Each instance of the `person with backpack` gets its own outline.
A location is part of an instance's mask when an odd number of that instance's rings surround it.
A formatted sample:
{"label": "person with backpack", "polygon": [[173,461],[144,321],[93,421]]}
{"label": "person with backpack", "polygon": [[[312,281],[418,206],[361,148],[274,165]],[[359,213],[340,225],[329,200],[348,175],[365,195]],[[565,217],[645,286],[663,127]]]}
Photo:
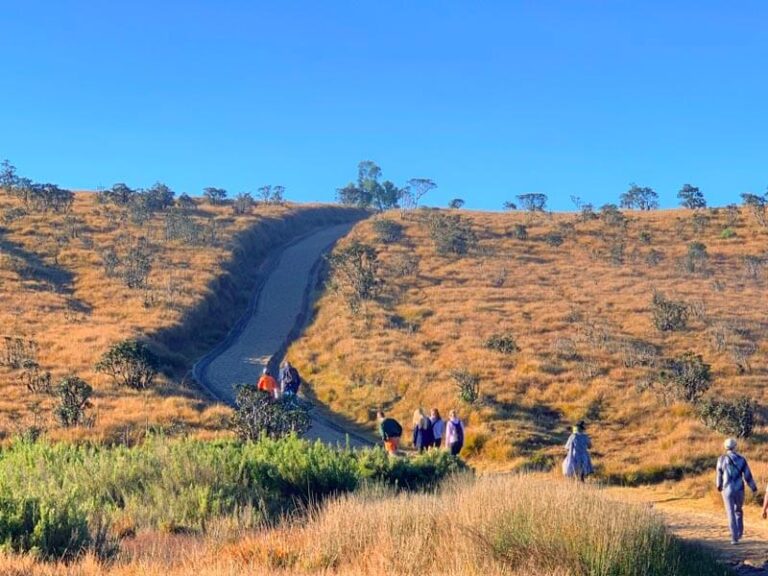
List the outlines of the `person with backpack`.
{"label": "person with backpack", "polygon": [[390,455],[395,455],[398,449],[401,436],[402,436],[402,427],[395,419],[386,417],[383,411],[379,410],[377,414],[378,426],[379,433],[383,441],[385,449]]}
{"label": "person with backpack", "polygon": [[464,423],[459,419],[455,410],[451,410],[449,414],[449,419],[446,424],[445,427],[446,449],[454,456],[458,456],[464,444]]}
{"label": "person with backpack", "polygon": [[280,383],[281,393],[283,396],[294,397],[297,395],[301,383],[301,379],[297,370],[287,360],[283,362],[280,374]]}
{"label": "person with backpack", "polygon": [[591,446],[591,441],[588,435],[584,432],[585,426],[584,421],[580,421],[573,427],[572,432],[565,445],[566,455],[562,465],[563,474],[567,477],[572,478],[577,478],[583,483],[586,477],[594,472],[589,453]]}
{"label": "person with backpack", "polygon": [[432,424],[432,429],[433,439],[432,446],[439,448],[441,447],[443,435],[445,427],[445,423],[440,414],[438,409],[434,408],[431,411],[430,420]]}
{"label": "person with backpack", "polygon": [[270,375],[267,367],[264,367],[262,374],[258,382],[257,387],[259,390],[264,392],[268,394],[273,398],[275,398],[277,389],[278,388],[276,380]]}
{"label": "person with backpack", "polygon": [[722,495],[731,534],[731,544],[737,544],[743,535],[743,506],[745,499],[745,482],[754,493],[758,490],[746,459],[736,452],[737,443],[734,438],[728,438],[724,443],[725,453],[718,458],[716,469],[716,488]]}
{"label": "person with backpack", "polygon": [[422,452],[433,444],[432,424],[429,418],[427,418],[421,408],[419,408],[414,412],[413,419],[413,446],[420,452]]}

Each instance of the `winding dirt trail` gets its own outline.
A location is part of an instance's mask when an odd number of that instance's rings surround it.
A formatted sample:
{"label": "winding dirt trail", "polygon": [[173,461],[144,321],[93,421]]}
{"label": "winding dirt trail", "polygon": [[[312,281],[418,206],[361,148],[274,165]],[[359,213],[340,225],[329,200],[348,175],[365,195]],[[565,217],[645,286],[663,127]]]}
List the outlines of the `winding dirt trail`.
{"label": "winding dirt trail", "polygon": [[731,567],[740,575],[768,575],[768,521],[760,519],[760,507],[752,505],[745,505],[745,534],[743,540],[737,545],[731,545],[725,514],[721,503],[715,499],[682,497],[676,495],[663,487],[648,488],[607,488],[606,493],[615,499],[637,503],[645,503],[661,514],[670,530],[679,537],[688,541],[698,543],[708,548],[725,564]]}
{"label": "winding dirt trail", "polygon": [[[350,223],[326,228],[299,239],[271,256],[260,271],[261,280],[258,284],[252,307],[238,325],[223,342],[201,360],[194,368],[195,377],[214,397],[228,404],[234,404],[237,385],[257,382],[265,365],[274,368],[281,359],[287,346],[299,333],[306,320],[317,279],[318,265],[323,254],[332,248],[335,243],[349,232],[354,224]],[[331,419],[313,409],[312,426],[306,437],[334,444],[361,446],[371,444],[367,438],[345,430]]]}

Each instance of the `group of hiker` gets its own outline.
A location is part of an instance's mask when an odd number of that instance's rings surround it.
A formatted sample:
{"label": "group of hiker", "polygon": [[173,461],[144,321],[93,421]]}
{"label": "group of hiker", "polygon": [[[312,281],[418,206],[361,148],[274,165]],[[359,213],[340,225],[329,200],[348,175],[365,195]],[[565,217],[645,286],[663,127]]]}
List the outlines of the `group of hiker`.
{"label": "group of hiker", "polygon": [[279,381],[274,378],[270,373],[269,368],[265,366],[256,387],[276,399],[284,397],[296,397],[302,381],[297,369],[287,361],[283,361],[280,367],[278,376]]}
{"label": "group of hiker", "polygon": [[[746,458],[736,452],[737,442],[731,437],[724,442],[725,453],[718,458],[716,466],[716,489],[722,494],[731,535],[731,544],[738,544],[744,532],[743,507],[745,499],[745,486],[749,486],[753,493],[758,490]],[[464,445],[465,425],[454,409],[450,411],[448,419],[444,420],[437,408],[431,409],[429,416],[420,408],[414,411],[412,421],[412,445],[418,452],[443,448],[455,456],[459,455]],[[562,463],[562,472],[564,476],[584,482],[586,477],[595,472],[590,457],[591,441],[585,430],[584,420],[574,425],[565,446],[566,455]],[[257,385],[258,389],[277,399],[285,397],[296,397],[301,383],[301,378],[297,370],[287,360],[280,365],[278,379],[274,378],[266,366]],[[378,430],[386,451],[393,456],[398,452],[403,434],[403,427],[396,419],[387,416],[380,410],[377,414]],[[768,518],[768,490],[763,503],[762,518]]]}
{"label": "group of hiker", "polygon": [[[464,435],[465,426],[455,410],[450,410],[448,421],[442,418],[438,409],[433,407],[428,417],[420,407],[414,412],[412,422],[412,446],[420,452],[430,449],[437,449],[444,448],[454,456],[459,455],[464,444]],[[378,430],[388,454],[394,454],[398,451],[403,433],[402,425],[396,420],[385,415],[383,411],[377,411]]]}

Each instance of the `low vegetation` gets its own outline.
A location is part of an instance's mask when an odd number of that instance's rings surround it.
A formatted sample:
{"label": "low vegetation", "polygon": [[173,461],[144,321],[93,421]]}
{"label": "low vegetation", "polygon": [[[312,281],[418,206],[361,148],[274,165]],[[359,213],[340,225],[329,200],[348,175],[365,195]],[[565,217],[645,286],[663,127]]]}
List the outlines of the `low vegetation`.
{"label": "low vegetation", "polygon": [[472,480],[464,477],[449,483],[436,493],[395,493],[391,489],[371,488],[329,499],[310,510],[309,516],[289,520],[273,529],[239,532],[219,528],[220,535],[167,540],[161,545],[138,542],[105,566],[92,555],[73,566],[39,564],[30,558],[0,557],[0,570],[11,564],[33,576],[59,576],[74,568],[84,576],[132,574],[175,576],[192,573],[202,576],[219,576],[223,574],[325,574],[352,575],[437,573],[483,576],[568,574],[583,576],[729,576],[729,570],[716,564],[705,551],[672,538],[652,510],[608,500],[598,490],[560,482],[547,482],[547,498],[542,498],[542,476],[523,475]]}

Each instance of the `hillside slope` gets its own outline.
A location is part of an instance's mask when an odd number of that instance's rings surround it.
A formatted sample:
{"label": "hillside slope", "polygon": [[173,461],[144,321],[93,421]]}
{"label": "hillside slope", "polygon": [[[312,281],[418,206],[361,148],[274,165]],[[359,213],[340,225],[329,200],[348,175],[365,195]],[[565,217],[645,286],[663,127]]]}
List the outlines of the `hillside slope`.
{"label": "hillside slope", "polygon": [[[374,410],[382,406],[409,426],[414,408],[458,409],[469,423],[465,456],[488,468],[557,466],[571,423],[586,418],[601,472],[625,482],[679,477],[680,473],[704,470],[719,451],[722,435],[704,426],[689,403],[664,400],[657,376],[666,361],[692,350],[711,366],[712,386],[707,396],[732,399],[743,394],[765,406],[766,348],[768,293],[765,267],[768,233],[748,210],[729,208],[697,212],[682,210],[602,215],[523,213],[499,214],[421,210],[404,214],[394,213],[358,224],[346,241],[358,240],[377,247],[381,293],[354,314],[341,292],[326,294],[318,303],[313,324],[288,353],[310,381],[318,400],[358,422],[373,426]],[[684,305],[688,320],[686,329],[662,332],[653,325],[653,292]],[[480,377],[480,398],[472,405],[459,401],[453,372],[461,369]],[[768,462],[768,451],[755,442],[746,449],[755,457]],[[755,439],[765,438],[762,411],[758,409]],[[494,350],[485,345],[488,338],[501,335]],[[517,351],[500,352],[506,342]],[[453,225],[445,219],[461,215]]]}
{"label": "hillside slope", "polygon": [[[234,215],[232,207],[201,204],[166,210],[137,220],[123,207],[98,202],[96,193],[77,193],[71,211],[59,213],[26,209],[19,198],[0,195],[0,317],[3,338],[0,342],[0,438],[36,427],[48,429],[54,438],[88,437],[105,441],[126,440],[148,427],[214,433],[221,430],[230,410],[208,401],[189,380],[188,373],[193,361],[215,345],[246,309],[259,265],[271,248],[318,228],[361,218],[362,212],[332,206],[260,205],[248,214]],[[157,386],[146,393],[114,386],[106,375],[94,373],[94,363],[111,344],[126,338],[141,338],[162,358],[162,373]],[[91,416],[96,416],[90,428],[58,429],[50,416],[54,397],[28,391],[24,377],[50,372],[54,381],[69,373],[75,373],[95,387]],[[40,368],[19,367],[19,358],[34,361]]]}

